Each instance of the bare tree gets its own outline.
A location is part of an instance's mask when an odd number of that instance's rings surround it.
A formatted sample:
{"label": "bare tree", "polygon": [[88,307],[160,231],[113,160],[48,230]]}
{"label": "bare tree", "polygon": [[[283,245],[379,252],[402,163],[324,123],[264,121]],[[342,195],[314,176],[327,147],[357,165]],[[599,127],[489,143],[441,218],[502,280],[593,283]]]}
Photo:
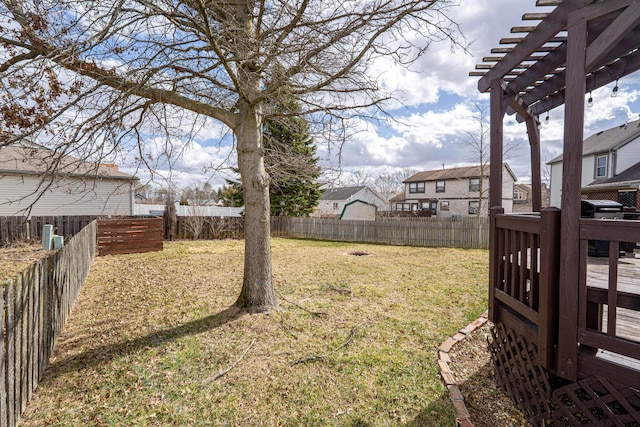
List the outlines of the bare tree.
{"label": "bare tree", "polygon": [[[485,181],[488,177],[489,170],[490,150],[490,146],[489,131],[490,131],[488,106],[484,103],[476,102],[471,105],[475,111],[473,115],[467,118],[473,123],[472,129],[464,131],[465,136],[460,142],[466,146],[469,160],[473,163],[479,165],[478,172],[478,193],[476,217],[479,219],[488,208],[487,204],[488,200],[488,194],[490,190],[486,185]],[[512,157],[517,146],[514,142],[507,142],[503,149],[503,158],[508,159]]]}
{"label": "bare tree", "polygon": [[1,97],[0,124],[4,132],[0,144],[8,144],[27,136],[51,145],[58,154],[71,153],[96,162],[132,148],[138,161],[152,171],[161,156],[165,162],[173,162],[198,132],[218,121],[233,132],[245,200],[245,264],[242,290],[235,305],[250,312],[266,311],[278,305],[272,284],[269,219],[269,176],[265,173],[262,121],[280,113],[268,107],[282,96],[300,101],[301,113],[321,123],[339,124],[349,118],[378,114],[389,97],[369,71],[371,64],[380,57],[390,57],[398,64],[407,65],[426,52],[430,42],[444,39],[456,45],[457,26],[446,16],[447,8],[457,3],[451,0],[313,0],[218,0],[121,0],[107,1],[85,0],[0,0]]}

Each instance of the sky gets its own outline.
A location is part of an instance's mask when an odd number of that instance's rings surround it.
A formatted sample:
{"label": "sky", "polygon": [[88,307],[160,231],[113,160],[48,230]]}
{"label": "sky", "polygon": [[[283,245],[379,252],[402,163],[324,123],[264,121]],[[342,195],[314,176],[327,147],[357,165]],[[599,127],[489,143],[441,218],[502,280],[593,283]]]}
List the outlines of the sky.
{"label": "sky", "polygon": [[[416,171],[455,167],[473,164],[475,152],[468,147],[468,132],[477,132],[478,121],[472,119],[477,103],[488,105],[488,95],[477,91],[478,77],[470,77],[469,73],[484,56],[490,56],[491,47],[498,47],[500,38],[513,36],[510,32],[511,27],[533,24],[520,19],[525,12],[549,12],[552,8],[536,7],[535,0],[461,0],[460,6],[451,9],[449,16],[459,24],[467,49],[452,48],[450,42],[432,43],[427,52],[407,70],[385,62],[376,63],[376,69],[385,87],[396,88],[395,95],[398,101],[390,111],[394,120],[386,123],[359,123],[353,137],[342,146],[342,156],[339,160],[335,150],[329,150],[319,142],[318,153],[323,167],[334,171],[340,163],[341,175],[327,174],[334,186],[349,184],[353,172],[373,177],[385,173],[411,170]],[[230,176],[219,169],[235,163],[235,154],[229,152],[229,145],[220,147],[215,137],[217,129],[206,128],[186,149],[183,157],[176,159],[171,172],[159,169],[157,177],[171,175],[171,179],[179,188],[207,181],[216,187],[225,183],[224,178]],[[602,130],[638,119],[640,112],[640,76],[630,75],[619,81],[619,95],[614,98],[610,97],[614,83],[593,92],[594,106],[585,110],[585,137]],[[507,161],[520,182],[530,182],[530,161],[525,124],[516,122],[514,116],[507,116],[504,125],[505,143],[514,147]],[[563,108],[559,107],[549,112],[549,124],[541,116],[541,158],[544,163],[562,152]],[[143,170],[132,171],[145,183],[150,175]]]}

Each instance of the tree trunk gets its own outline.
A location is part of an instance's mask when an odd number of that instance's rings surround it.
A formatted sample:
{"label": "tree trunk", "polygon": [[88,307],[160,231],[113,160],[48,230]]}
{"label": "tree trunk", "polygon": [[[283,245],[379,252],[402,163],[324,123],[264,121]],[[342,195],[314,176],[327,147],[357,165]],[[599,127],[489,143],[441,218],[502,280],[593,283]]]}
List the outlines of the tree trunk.
{"label": "tree trunk", "polygon": [[238,156],[238,165],[243,185],[245,225],[245,253],[243,286],[240,294],[234,305],[250,313],[266,312],[278,306],[278,302],[273,288],[271,266],[270,221],[269,178],[265,170],[264,163],[264,152],[262,138],[262,120],[260,106],[250,106],[245,104],[241,114],[243,118],[236,129]]}

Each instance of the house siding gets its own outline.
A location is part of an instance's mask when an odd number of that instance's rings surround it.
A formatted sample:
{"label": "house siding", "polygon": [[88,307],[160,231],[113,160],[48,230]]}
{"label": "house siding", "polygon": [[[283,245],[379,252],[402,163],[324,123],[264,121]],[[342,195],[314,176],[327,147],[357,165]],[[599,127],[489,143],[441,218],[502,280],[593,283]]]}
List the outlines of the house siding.
{"label": "house siding", "polygon": [[615,173],[619,174],[631,167],[640,162],[640,137],[635,139],[629,143],[619,148],[617,152],[615,166]]}
{"label": "house siding", "polygon": [[23,215],[32,203],[31,214],[36,216],[43,215],[133,215],[133,194],[132,181],[126,180],[110,180],[106,179],[96,180],[77,178],[64,178],[58,179],[38,198],[39,192],[40,177],[32,175],[0,175],[0,216]]}
{"label": "house siding", "polygon": [[[410,193],[410,184],[418,181],[405,182],[404,203],[418,204],[422,201],[431,200],[438,200],[438,205],[436,215],[441,217],[460,216],[464,216],[469,215],[469,202],[479,200],[480,196],[480,191],[469,191],[470,177],[455,178],[445,179],[445,192],[436,192],[436,180],[431,180],[425,181],[425,191],[422,193]],[[503,195],[502,206],[507,213],[512,212],[513,208],[513,187],[515,180],[506,165],[503,169],[503,176],[502,189]],[[483,216],[488,215],[489,185],[489,178],[485,177],[482,181],[482,187],[483,191],[480,209]],[[443,202],[448,205],[448,209],[442,210]]]}

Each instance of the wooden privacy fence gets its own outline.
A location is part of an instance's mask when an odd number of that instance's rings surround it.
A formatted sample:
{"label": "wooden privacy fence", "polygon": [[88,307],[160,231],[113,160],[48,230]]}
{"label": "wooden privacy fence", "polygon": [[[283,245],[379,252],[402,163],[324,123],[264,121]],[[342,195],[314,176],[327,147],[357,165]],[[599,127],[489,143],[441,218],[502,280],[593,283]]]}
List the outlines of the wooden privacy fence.
{"label": "wooden privacy fence", "polygon": [[488,248],[488,241],[489,221],[485,218],[478,219],[474,218],[441,219],[427,218],[368,221],[346,220],[318,218],[294,218],[278,217],[272,219],[272,234],[292,237],[351,242],[372,243],[429,247]]}
{"label": "wooden privacy fence", "polygon": [[0,247],[9,245],[18,241],[26,241],[28,238],[28,229],[25,217],[12,216],[10,217],[0,217]]}
{"label": "wooden privacy fence", "polygon": [[[244,218],[240,217],[198,216],[176,216],[175,231],[172,237],[178,240],[211,240],[229,238],[240,238],[244,236]],[[165,229],[165,237],[169,238],[168,230]],[[171,225],[165,223],[165,228]]]}
{"label": "wooden privacy fence", "polygon": [[63,237],[66,241],[76,234],[91,222],[97,218],[96,216],[33,216],[29,218],[22,216],[9,216],[5,217],[0,217],[0,247],[5,246],[17,242],[22,242],[29,241],[36,242],[41,241],[43,225],[48,224],[53,225],[54,233]]}
{"label": "wooden privacy fence", "polygon": [[0,342],[0,427],[13,427],[17,425],[20,417],[43,375],[53,350],[56,339],[60,333],[88,273],[96,250],[96,223],[92,222],[68,241],[63,248],[50,256],[37,262],[13,279],[8,279],[0,284],[0,305],[3,309],[0,316],[0,328],[2,335]]}
{"label": "wooden privacy fence", "polygon": [[163,247],[163,220],[160,216],[156,218],[140,218],[118,219],[98,220],[97,239],[98,251],[99,255],[106,255],[123,254],[156,251],[162,251]]}

